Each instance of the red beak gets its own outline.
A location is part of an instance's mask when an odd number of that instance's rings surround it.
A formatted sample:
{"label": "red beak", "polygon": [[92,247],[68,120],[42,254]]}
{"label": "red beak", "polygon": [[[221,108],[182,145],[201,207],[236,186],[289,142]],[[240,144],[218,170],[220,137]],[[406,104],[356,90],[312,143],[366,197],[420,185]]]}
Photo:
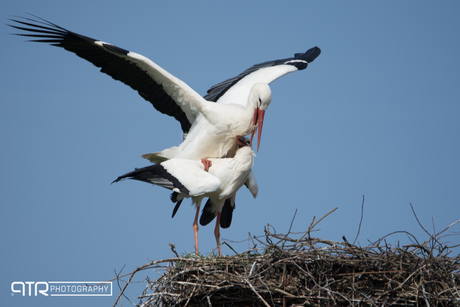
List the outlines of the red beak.
{"label": "red beak", "polygon": [[[262,131],[264,117],[265,111],[258,108],[256,108],[254,114],[253,126],[257,125],[258,132],[257,151],[259,150],[260,143]],[[252,146],[252,141],[255,134],[255,129],[254,129],[251,134],[250,143]]]}

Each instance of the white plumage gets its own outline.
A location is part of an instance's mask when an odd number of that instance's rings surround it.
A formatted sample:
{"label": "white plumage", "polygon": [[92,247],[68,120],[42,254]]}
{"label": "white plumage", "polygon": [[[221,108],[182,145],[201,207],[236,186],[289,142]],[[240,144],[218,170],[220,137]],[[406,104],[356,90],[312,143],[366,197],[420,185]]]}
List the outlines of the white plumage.
{"label": "white plumage", "polygon": [[[146,182],[166,188],[176,192],[175,198],[178,203],[176,206],[175,212],[184,197],[191,197],[196,207],[196,213],[193,225],[195,238],[195,249],[198,254],[198,217],[199,211],[203,198],[208,197],[212,205],[207,209],[212,218],[217,215],[215,234],[220,256],[221,254],[220,244],[219,239],[220,235],[219,228],[222,209],[227,199],[234,199],[236,193],[248,180],[250,176],[255,154],[249,146],[245,146],[238,149],[233,158],[225,158],[211,159],[212,165],[208,172],[204,170],[203,164],[198,160],[174,158],[161,163],[138,169],[119,177],[113,182],[117,182],[123,179],[132,179]],[[254,187],[254,179],[250,178],[250,184]],[[253,189],[255,192],[254,197],[257,197],[257,190]]]}
{"label": "white plumage", "polygon": [[[199,223],[204,224],[212,220],[214,212],[219,216],[222,208],[234,207],[236,191],[245,183],[255,197],[258,192],[257,182],[251,170],[253,152],[248,146],[237,150],[237,140],[251,132],[250,144],[257,128],[258,132],[258,151],[263,123],[264,113],[271,101],[271,92],[268,84],[280,77],[292,72],[305,69],[322,51],[316,46],[303,53],[296,53],[294,57],[257,64],[247,69],[237,76],[212,86],[203,98],[186,84],[146,57],[110,44],[73,32],[40,18],[20,18],[12,21],[16,24],[9,26],[27,32],[17,35],[31,37],[36,42],[42,42],[63,48],[94,64],[103,72],[133,88],[157,110],[178,120],[186,138],[179,146],[172,147],[156,153],[143,155],[146,159],[158,164],[150,167],[163,168],[165,177],[174,178],[175,184],[157,175],[154,183],[142,177],[133,178],[170,188],[178,194],[177,199],[191,195],[196,205],[205,197],[211,197]],[[231,221],[231,210],[227,218],[222,227],[228,227]],[[207,174],[204,170],[209,167],[209,160],[213,165]],[[198,208],[194,224],[197,228]],[[200,159],[207,165],[202,166]],[[227,157],[224,159],[206,159]]]}
{"label": "white plumage", "polygon": [[[185,142],[178,147],[167,151],[168,156],[175,152],[177,157],[195,159],[224,156],[236,144],[232,138],[238,135],[244,136],[252,132],[253,125],[257,125],[257,120],[262,121],[262,117],[251,123],[246,113],[253,115],[256,108],[265,111],[272,99],[268,84],[288,73],[306,68],[321,52],[316,46],[303,53],[298,53],[292,58],[270,61],[255,65],[237,76],[211,87],[206,96],[202,97],[186,84],[143,55],[73,32],[40,18],[26,18],[11,20],[17,24],[10,26],[28,33],[17,35],[32,37],[37,42],[45,42],[65,49],[91,62],[103,72],[133,88],[159,111],[175,118],[180,122],[183,132],[188,134]],[[243,116],[240,110],[248,110]],[[167,154],[163,151],[159,157]]]}

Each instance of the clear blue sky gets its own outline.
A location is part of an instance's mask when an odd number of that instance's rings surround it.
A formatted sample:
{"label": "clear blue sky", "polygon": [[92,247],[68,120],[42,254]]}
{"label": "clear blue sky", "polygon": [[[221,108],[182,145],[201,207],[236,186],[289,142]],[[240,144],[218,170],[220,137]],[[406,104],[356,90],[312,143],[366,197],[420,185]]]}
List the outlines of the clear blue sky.
{"label": "clear blue sky", "polygon": [[[428,238],[413,216],[409,203],[413,205],[422,224],[431,232],[443,229],[460,218],[460,19],[460,4],[456,1],[387,1],[383,2],[301,1],[23,1],[3,1],[1,13],[0,105],[1,169],[0,306],[51,306],[112,305],[118,292],[107,298],[56,298],[11,296],[10,286],[13,281],[98,281],[114,278],[114,270],[131,271],[146,262],[173,256],[167,243],[174,243],[179,254],[194,250],[192,226],[194,211],[187,200],[173,220],[168,190],[133,181],[110,184],[119,175],[148,164],[140,155],[179,144],[181,137],[180,126],[175,120],[156,111],[133,90],[101,73],[91,64],[62,49],[35,43],[26,43],[24,38],[6,34],[16,32],[5,25],[11,16],[32,13],[71,30],[145,55],[204,95],[210,86],[238,74],[255,63],[287,57],[315,46],[322,48],[322,54],[306,70],[290,74],[272,83],[273,102],[267,111],[261,147],[254,166],[260,190],[256,201],[245,188],[239,192],[232,227],[222,231],[222,239],[237,241],[261,234],[268,223],[282,233],[287,231],[294,213],[298,210],[292,231],[306,231],[314,215],[319,218],[338,205],[338,210],[319,224],[315,235],[324,239],[340,241],[343,235],[353,242],[359,226],[362,198],[365,194],[364,218],[359,240],[364,245],[394,231],[408,231],[422,241]],[[207,255],[214,247],[213,226],[200,227],[200,251]],[[388,237],[388,243],[411,243],[406,235]],[[127,295],[133,298],[144,288],[144,282],[130,287]],[[247,243],[233,244],[238,251],[245,251]],[[459,237],[451,236],[444,239],[459,245]],[[448,234],[460,231],[458,224]],[[224,254],[233,253],[225,246]]]}

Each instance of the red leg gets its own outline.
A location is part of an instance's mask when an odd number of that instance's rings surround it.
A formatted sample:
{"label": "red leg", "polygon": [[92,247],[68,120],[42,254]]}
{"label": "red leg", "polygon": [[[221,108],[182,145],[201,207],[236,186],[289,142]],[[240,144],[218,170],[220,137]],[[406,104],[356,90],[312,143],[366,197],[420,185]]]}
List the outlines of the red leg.
{"label": "red leg", "polygon": [[198,230],[199,228],[198,223],[198,219],[199,211],[200,207],[197,207],[197,209],[193,225],[194,234],[195,244],[195,251],[197,255],[199,254],[198,245]]}
{"label": "red leg", "polygon": [[220,242],[220,226],[221,212],[218,212],[217,215],[216,224],[214,232],[218,249],[219,256],[222,256]]}
{"label": "red leg", "polygon": [[202,162],[204,166],[204,170],[207,171],[210,169],[208,168],[212,166],[212,162],[209,160],[205,158],[204,158],[200,160],[202,161],[200,162]]}

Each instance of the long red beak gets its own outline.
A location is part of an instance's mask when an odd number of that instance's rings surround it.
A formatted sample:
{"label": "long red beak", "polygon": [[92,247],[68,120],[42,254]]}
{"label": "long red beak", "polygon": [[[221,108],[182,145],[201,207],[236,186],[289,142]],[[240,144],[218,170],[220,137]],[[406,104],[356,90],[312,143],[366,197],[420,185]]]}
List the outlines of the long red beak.
{"label": "long red beak", "polygon": [[[258,133],[257,139],[258,137],[257,144],[257,152],[259,149],[262,131],[264,117],[265,111],[258,108],[256,108],[254,114],[253,126],[257,125]],[[252,141],[255,134],[255,129],[254,129],[251,134],[250,143],[252,146]]]}

